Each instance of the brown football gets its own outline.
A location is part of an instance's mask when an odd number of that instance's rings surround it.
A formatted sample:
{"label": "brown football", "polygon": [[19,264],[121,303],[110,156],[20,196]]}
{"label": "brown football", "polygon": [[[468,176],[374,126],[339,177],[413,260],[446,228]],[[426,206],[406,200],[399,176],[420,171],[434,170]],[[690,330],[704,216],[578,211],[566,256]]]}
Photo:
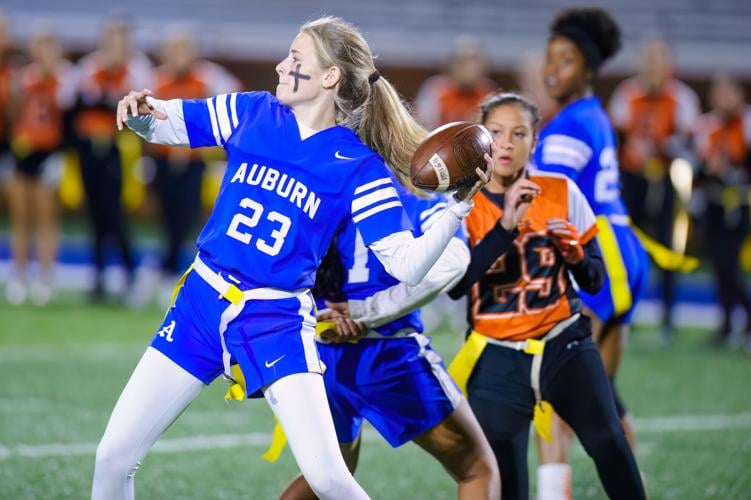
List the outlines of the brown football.
{"label": "brown football", "polygon": [[419,146],[411,161],[411,179],[415,186],[426,191],[441,192],[454,189],[477,179],[476,168],[485,169],[486,163],[484,157],[485,153],[491,154],[492,134],[482,125],[470,122],[454,122],[442,126],[430,133]]}

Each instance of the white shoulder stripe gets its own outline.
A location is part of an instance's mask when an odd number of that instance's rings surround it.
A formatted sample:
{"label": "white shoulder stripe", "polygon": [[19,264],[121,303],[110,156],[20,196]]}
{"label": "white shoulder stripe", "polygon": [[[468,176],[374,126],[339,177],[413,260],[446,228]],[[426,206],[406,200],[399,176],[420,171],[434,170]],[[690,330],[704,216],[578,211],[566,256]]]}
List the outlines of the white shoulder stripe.
{"label": "white shoulder stripe", "polygon": [[592,155],[587,156],[582,154],[579,150],[556,144],[545,144],[543,150],[543,155],[563,156],[567,156],[582,164],[586,164],[591,156]]}
{"label": "white shoulder stripe", "polygon": [[356,195],[363,192],[367,191],[381,185],[388,184],[392,183],[391,178],[385,177],[359,186],[355,189],[354,194]]}
{"label": "white shoulder stripe", "polygon": [[583,169],[589,162],[592,156],[593,152],[589,145],[578,139],[560,134],[554,134],[545,138],[542,147],[542,160],[543,164],[562,165],[578,170]]}
{"label": "white shoulder stripe", "polygon": [[230,106],[232,121],[232,125],[233,129],[237,128],[239,123],[237,114],[236,105],[237,93],[232,93],[230,99]]}
{"label": "white shoulder stripe", "polygon": [[592,155],[592,148],[585,142],[574,137],[562,134],[551,134],[544,139],[544,144],[577,151],[588,160]]}
{"label": "white shoulder stripe", "polygon": [[222,146],[222,144],[219,133],[219,129],[217,123],[216,115],[213,102],[214,98],[208,98],[206,100],[210,118],[212,130],[217,146]]}
{"label": "white shoulder stripe", "polygon": [[543,169],[545,165],[555,165],[567,167],[579,171],[584,167],[580,162],[576,160],[569,156],[555,155],[548,155],[543,153],[542,161]]}
{"label": "white shoulder stripe", "polygon": [[216,96],[216,107],[217,119],[224,144],[228,141],[232,132],[230,125],[230,120],[227,108],[227,94],[223,94]]}
{"label": "white shoulder stripe", "polygon": [[389,186],[353,199],[352,203],[351,210],[354,213],[385,200],[395,198],[399,198],[397,191],[393,186]]}
{"label": "white shoulder stripe", "polygon": [[546,165],[561,165],[569,167],[579,171],[586,166],[587,162],[582,161],[581,157],[558,152],[550,152],[543,150],[542,162],[544,167]]}
{"label": "white shoulder stripe", "polygon": [[375,214],[385,210],[397,207],[401,207],[401,200],[396,200],[391,202],[382,204],[370,209],[355,216],[352,219],[354,223],[358,223],[363,220]]}

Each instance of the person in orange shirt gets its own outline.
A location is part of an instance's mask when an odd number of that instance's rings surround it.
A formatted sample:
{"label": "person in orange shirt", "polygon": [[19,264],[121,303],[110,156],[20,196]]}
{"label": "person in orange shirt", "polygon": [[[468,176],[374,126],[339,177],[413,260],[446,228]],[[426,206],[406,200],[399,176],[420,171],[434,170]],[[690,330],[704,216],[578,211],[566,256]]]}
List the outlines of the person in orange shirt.
{"label": "person in orange shirt", "polygon": [[584,196],[573,181],[559,174],[539,172],[530,175],[526,168],[536,140],[540,119],[536,106],[516,93],[500,93],[491,96],[482,104],[482,122],[493,135],[500,154],[495,158],[494,177],[475,198],[475,207],[466,220],[471,249],[471,261],[463,278],[448,294],[455,299],[471,293],[470,316],[473,330],[467,341],[467,347],[458,356],[469,369],[465,386],[469,401],[495,453],[502,479],[502,499],[529,499],[527,459],[530,420],[552,414],[550,406],[571,426],[594,463],[609,498],[637,499],[646,497],[638,468],[620,423],[609,379],[591,335],[591,320],[582,314],[582,303],[571,277],[575,278],[578,288],[594,294],[603,284],[606,270],[596,237],[597,229],[594,214]]}
{"label": "person in orange shirt", "polygon": [[[163,279],[167,297],[171,297],[171,292],[180,272],[184,270],[179,263],[180,250],[198,219],[200,208],[200,189],[206,165],[203,152],[174,147],[155,145],[148,149],[156,164],[155,174],[152,183],[160,203],[163,227],[167,237],[166,249],[162,262]],[[155,93],[165,99],[180,98],[202,98],[241,90],[239,81],[218,65],[198,58],[195,40],[187,33],[175,32],[164,41],[161,51],[162,64],[155,72]]]}
{"label": "person in orange shirt", "polygon": [[[621,170],[622,196],[633,222],[640,227],[646,227],[664,246],[672,247],[675,202],[676,194],[669,175],[669,168],[672,160],[678,157],[690,157],[689,142],[692,127],[700,112],[699,100],[695,92],[686,85],[675,78],[672,52],[664,41],[652,40],[644,46],[639,74],[620,83],[614,91],[609,104],[609,111],[614,127],[620,136],[619,160]],[[663,304],[662,339],[668,343],[674,336],[672,313],[675,277],[673,271],[663,270],[662,275],[662,300]]]}
{"label": "person in orange shirt", "polygon": [[95,281],[92,293],[92,300],[101,300],[104,296],[105,243],[109,241],[117,245],[130,283],[132,282],[134,263],[121,204],[122,178],[120,154],[115,139],[115,108],[119,98],[133,88],[151,88],[151,64],[146,56],[130,49],[130,27],[122,20],[112,20],[105,26],[100,49],[82,58],[78,65],[79,75],[79,94],[74,125],[82,180],[93,232],[93,250],[95,269]]}
{"label": "person in orange shirt", "polygon": [[[11,241],[15,272],[6,289],[6,298],[10,303],[19,304],[28,299],[38,305],[45,305],[51,300],[53,271],[57,249],[58,231],[56,194],[62,166],[61,149],[63,145],[63,113],[72,106],[75,94],[75,86],[71,63],[61,58],[61,48],[56,38],[51,33],[41,33],[32,37],[29,48],[31,63],[21,70],[11,90],[12,115],[10,141],[15,163],[15,173],[8,187],[11,222]],[[40,271],[38,279],[30,280],[28,274],[31,240],[35,232]]]}
{"label": "person in orange shirt", "polygon": [[744,240],[748,237],[750,229],[749,214],[749,186],[751,182],[751,106],[746,105],[742,87],[735,81],[725,76],[719,76],[714,79],[710,92],[711,111],[699,118],[695,130],[695,145],[703,167],[703,190],[706,196],[707,206],[705,213],[706,249],[712,263],[724,319],[715,339],[720,343],[733,343],[731,318],[734,306],[738,304],[744,309],[746,316],[746,350],[751,352],[751,299],[747,288],[742,279],[742,272],[739,266],[739,257]]}
{"label": "person in orange shirt", "polygon": [[11,76],[15,68],[12,43],[10,39],[8,18],[0,11],[0,181],[2,181],[4,173],[8,170],[12,169],[12,160],[10,152],[8,135],[9,105]]}
{"label": "person in orange shirt", "polygon": [[428,78],[421,86],[415,99],[415,112],[417,120],[426,128],[431,129],[449,122],[466,120],[475,121],[478,105],[485,96],[496,89],[496,84],[488,76],[487,63],[478,40],[471,37],[464,36],[456,39],[446,73]]}

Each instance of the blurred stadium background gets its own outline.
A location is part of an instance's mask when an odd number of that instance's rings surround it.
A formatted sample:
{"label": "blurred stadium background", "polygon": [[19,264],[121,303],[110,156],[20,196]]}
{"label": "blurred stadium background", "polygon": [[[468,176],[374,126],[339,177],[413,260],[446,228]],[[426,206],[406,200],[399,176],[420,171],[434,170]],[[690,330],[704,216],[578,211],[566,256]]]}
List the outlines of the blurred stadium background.
{"label": "blurred stadium background", "polygon": [[[142,159],[142,144],[126,133],[118,143],[123,166],[122,202],[133,247],[135,273],[129,282],[117,251],[105,251],[104,294],[91,301],[94,272],[84,193],[74,154],[68,152],[59,183],[61,231],[50,300],[42,307],[29,303],[10,305],[4,293],[0,299],[0,499],[83,498],[88,495],[95,448],[115,400],[162,316],[165,290],[175,276],[159,272],[165,239],[160,221],[153,162]],[[132,1],[127,6],[92,0],[5,0],[0,7],[8,18],[13,52],[22,62],[28,42],[43,29],[59,37],[66,58],[74,63],[98,47],[103,27],[114,14],[131,24],[133,49],[146,52],[157,65],[161,44],[170,33],[189,32],[198,40],[199,55],[223,66],[245,89],[274,90],[276,80],[274,69],[303,21],[325,14],[341,16],[360,27],[378,58],[379,71],[393,82],[407,100],[414,100],[424,80],[445,70],[458,37],[471,36],[478,40],[487,59],[489,77],[503,88],[517,88],[523,63],[540,58],[547,39],[547,25],[563,4],[549,0],[518,2],[483,0],[278,1],[274,2],[173,0]],[[723,320],[707,254],[712,242],[703,237],[701,204],[693,206],[687,252],[701,259],[699,270],[678,277],[674,315],[677,331],[675,341],[665,346],[660,337],[661,306],[657,272],[637,313],[637,324],[619,377],[622,393],[637,419],[638,456],[652,498],[751,498],[751,403],[745,382],[751,375],[751,346],[742,346],[745,316],[736,311],[733,334],[720,344],[712,341]],[[191,407],[144,462],[136,484],[140,498],[274,498],[296,470],[290,454],[273,466],[259,459],[274,424],[264,403],[228,405],[222,401],[223,384],[215,383]],[[721,72],[740,81],[747,94],[751,85],[751,3],[738,0],[691,1],[616,0],[587,2],[609,8],[624,31],[624,49],[605,69],[596,91],[606,103],[618,83],[637,72],[642,47],[649,38],[659,37],[668,43],[675,56],[675,74],[698,94],[704,111],[709,110],[708,91],[712,77]],[[367,436],[357,476],[374,498],[454,498],[454,485],[442,470],[412,444],[393,451],[372,430]],[[210,210],[223,169],[221,155],[210,155],[202,183],[200,216],[179,255],[179,267],[186,267],[194,252],[193,237]],[[462,310],[446,315],[435,308],[426,313],[440,354],[450,359],[462,341]],[[10,235],[8,166],[0,171],[0,289],[14,280]],[[593,467],[579,448],[574,457],[574,498],[604,498]],[[750,288],[751,248],[748,237],[740,258],[743,284]],[[32,256],[31,273],[39,272]]]}

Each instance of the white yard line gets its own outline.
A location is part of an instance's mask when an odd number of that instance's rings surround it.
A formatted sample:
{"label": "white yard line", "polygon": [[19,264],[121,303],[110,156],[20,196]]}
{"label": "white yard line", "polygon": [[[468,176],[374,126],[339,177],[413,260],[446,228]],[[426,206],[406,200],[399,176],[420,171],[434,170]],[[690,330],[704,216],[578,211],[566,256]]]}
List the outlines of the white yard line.
{"label": "white yard line", "polygon": [[[732,415],[711,415],[673,416],[642,418],[636,420],[637,430],[640,435],[654,433],[677,432],[700,432],[751,428],[751,412]],[[249,447],[265,447],[270,443],[271,433],[254,432],[241,434],[202,435],[189,437],[161,439],[151,452],[158,453],[175,453],[187,451]],[[17,445],[8,447],[0,445],[0,461],[16,458],[43,458],[61,456],[77,456],[94,455],[97,443],[51,443],[36,445]],[[365,428],[364,440],[370,442],[383,442],[382,438],[372,428]],[[655,443],[648,443],[647,449],[639,449],[641,455],[655,450],[650,447]]]}
{"label": "white yard line", "polygon": [[95,343],[35,344],[17,345],[0,345],[0,364],[7,363],[44,363],[65,360],[115,361],[125,359],[125,356],[136,355],[145,351],[148,346],[149,338],[138,342],[110,343],[99,342]]}
{"label": "white yard line", "polygon": [[692,432],[714,431],[751,428],[751,413],[741,413],[732,415],[697,415],[636,418],[636,433]]}

